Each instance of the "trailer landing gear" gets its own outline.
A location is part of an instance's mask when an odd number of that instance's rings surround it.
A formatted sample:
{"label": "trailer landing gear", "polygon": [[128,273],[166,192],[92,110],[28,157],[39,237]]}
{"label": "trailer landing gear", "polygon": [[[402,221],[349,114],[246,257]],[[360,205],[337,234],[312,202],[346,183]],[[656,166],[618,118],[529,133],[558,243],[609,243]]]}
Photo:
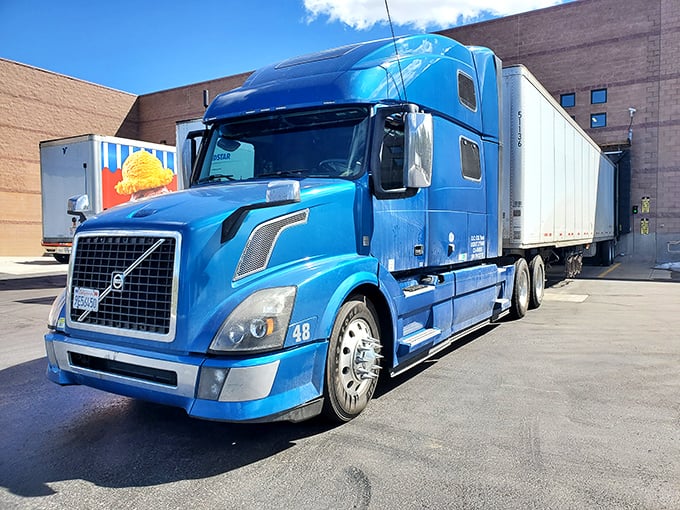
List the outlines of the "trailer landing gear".
{"label": "trailer landing gear", "polygon": [[583,264],[583,251],[571,251],[566,254],[565,261],[565,276],[568,278],[573,278],[580,274],[582,270]]}

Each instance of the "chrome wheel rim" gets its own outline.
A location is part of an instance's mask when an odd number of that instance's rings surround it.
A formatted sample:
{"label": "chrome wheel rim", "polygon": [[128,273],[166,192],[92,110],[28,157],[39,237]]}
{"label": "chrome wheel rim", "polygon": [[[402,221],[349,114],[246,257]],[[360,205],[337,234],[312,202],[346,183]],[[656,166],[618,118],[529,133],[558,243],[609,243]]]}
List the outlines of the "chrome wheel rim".
{"label": "chrome wheel rim", "polygon": [[380,343],[378,339],[374,338],[370,327],[367,321],[361,318],[355,318],[348,325],[344,331],[341,339],[338,360],[338,369],[341,386],[348,395],[360,396],[366,393],[372,382],[377,378],[380,367],[379,360],[383,357],[379,354],[380,348]]}

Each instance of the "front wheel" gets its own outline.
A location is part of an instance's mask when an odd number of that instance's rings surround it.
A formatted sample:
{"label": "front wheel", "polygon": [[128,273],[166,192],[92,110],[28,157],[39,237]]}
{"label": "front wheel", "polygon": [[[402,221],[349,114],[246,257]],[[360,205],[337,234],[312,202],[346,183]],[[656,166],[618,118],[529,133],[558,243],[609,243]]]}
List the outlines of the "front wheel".
{"label": "front wheel", "polygon": [[380,333],[375,311],[370,302],[359,297],[355,297],[346,302],[339,310],[330,338],[326,367],[323,415],[335,422],[346,422],[357,416],[364,410],[374,393],[377,384],[380,367],[381,351]]}
{"label": "front wheel", "polygon": [[53,256],[56,261],[63,264],[68,264],[70,259],[70,255],[66,254],[54,253]]}

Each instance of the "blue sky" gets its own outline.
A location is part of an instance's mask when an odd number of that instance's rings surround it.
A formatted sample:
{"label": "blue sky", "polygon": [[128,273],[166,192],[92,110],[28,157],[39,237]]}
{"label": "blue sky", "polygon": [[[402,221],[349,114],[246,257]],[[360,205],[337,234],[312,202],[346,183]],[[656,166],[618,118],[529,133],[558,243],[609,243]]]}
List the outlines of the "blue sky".
{"label": "blue sky", "polygon": [[[148,93],[248,71],[294,56],[357,42],[391,36],[389,26],[385,24],[385,0],[215,0],[189,1],[169,0],[154,2],[146,0],[106,2],[95,0],[0,0],[0,57],[28,64],[135,94]],[[561,3],[560,0],[388,0],[397,35],[434,30]]]}

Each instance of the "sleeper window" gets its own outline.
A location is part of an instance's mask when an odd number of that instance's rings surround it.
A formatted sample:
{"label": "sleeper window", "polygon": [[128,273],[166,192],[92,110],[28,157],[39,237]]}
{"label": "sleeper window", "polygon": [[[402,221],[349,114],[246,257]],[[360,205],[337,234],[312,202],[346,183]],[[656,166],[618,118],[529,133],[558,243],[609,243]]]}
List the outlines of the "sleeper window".
{"label": "sleeper window", "polygon": [[481,180],[481,166],[479,146],[474,142],[468,139],[461,137],[460,140],[461,162],[462,174],[464,178],[477,181]]}

